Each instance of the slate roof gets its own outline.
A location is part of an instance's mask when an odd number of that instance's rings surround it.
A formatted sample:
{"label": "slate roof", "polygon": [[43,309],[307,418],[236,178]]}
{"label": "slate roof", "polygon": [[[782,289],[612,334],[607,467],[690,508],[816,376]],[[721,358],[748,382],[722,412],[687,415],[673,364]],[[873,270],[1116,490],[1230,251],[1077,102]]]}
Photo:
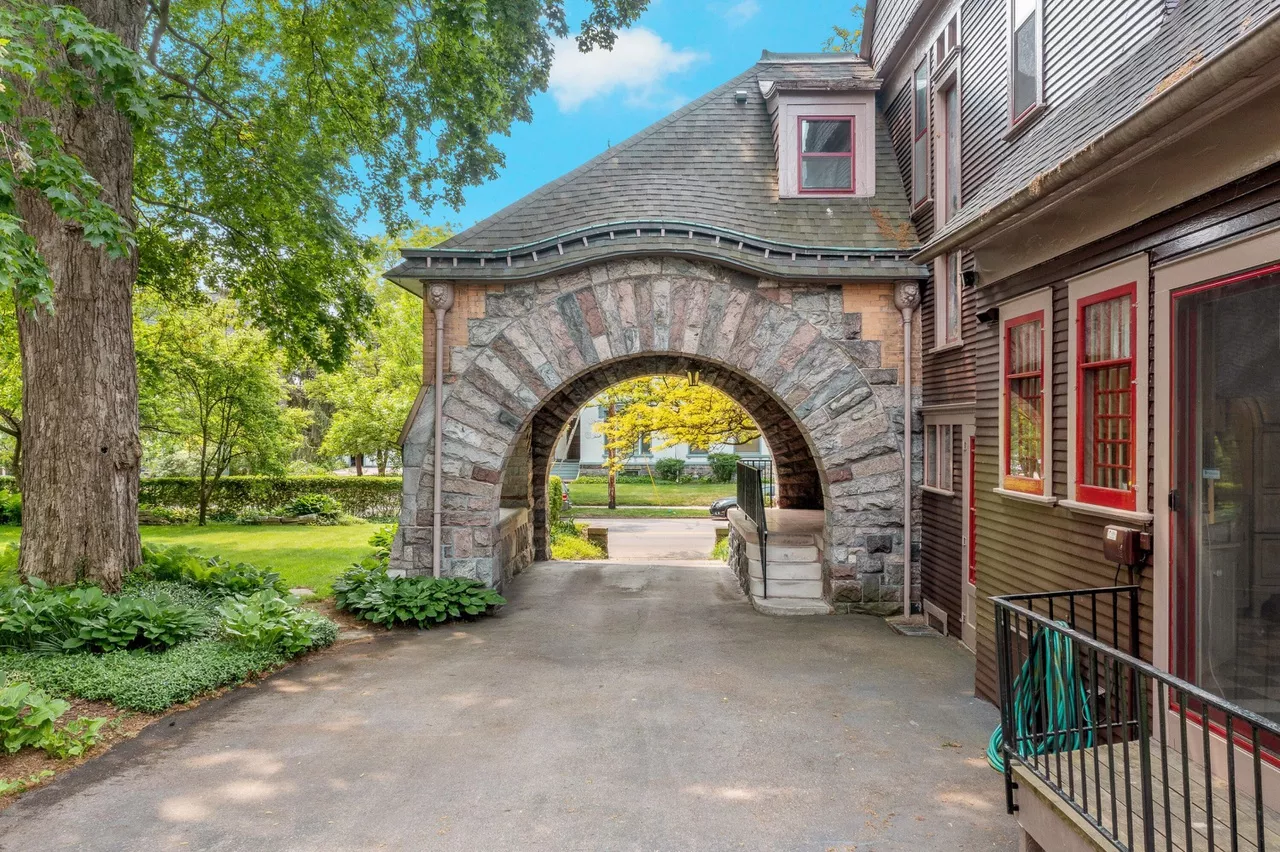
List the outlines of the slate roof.
{"label": "slate roof", "polygon": [[[769,82],[786,91],[843,90],[875,91],[880,83],[864,60],[850,54],[774,54],[766,51],[756,65],[630,138],[438,246],[405,252],[405,261],[387,277],[515,279],[538,277],[611,256],[677,252],[783,278],[921,277],[925,271],[907,259],[920,247],[911,223],[909,205],[883,118],[877,118],[876,195],[870,198],[821,197],[780,199],[772,123],[760,83]],[[737,103],[737,92],[745,93],[746,103]]]}
{"label": "slate roof", "polygon": [[1011,196],[1031,186],[1042,173],[1066,161],[1112,129],[1131,118],[1197,68],[1226,51],[1249,32],[1280,13],[1276,0],[1182,0],[1154,37],[1111,68],[1090,87],[1063,104],[1054,104],[1022,135],[1016,138],[1000,168],[965,203],[952,221],[933,236],[916,259],[934,256],[944,250],[934,248]]}

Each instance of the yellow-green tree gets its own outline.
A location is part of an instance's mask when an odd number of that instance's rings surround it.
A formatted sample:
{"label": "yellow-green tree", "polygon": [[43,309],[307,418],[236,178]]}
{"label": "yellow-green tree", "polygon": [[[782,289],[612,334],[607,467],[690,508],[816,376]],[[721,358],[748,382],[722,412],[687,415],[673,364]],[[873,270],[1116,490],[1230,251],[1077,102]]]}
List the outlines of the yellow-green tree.
{"label": "yellow-green tree", "polygon": [[607,410],[605,418],[593,427],[605,439],[606,467],[609,473],[609,508],[615,508],[615,478],[644,438],[648,438],[653,448],[660,449],[684,443],[695,449],[704,451],[715,445],[735,446],[747,443],[761,436],[759,428],[743,408],[723,391],[701,383],[693,384],[686,378],[666,376],[649,376],[614,385],[593,401]]}

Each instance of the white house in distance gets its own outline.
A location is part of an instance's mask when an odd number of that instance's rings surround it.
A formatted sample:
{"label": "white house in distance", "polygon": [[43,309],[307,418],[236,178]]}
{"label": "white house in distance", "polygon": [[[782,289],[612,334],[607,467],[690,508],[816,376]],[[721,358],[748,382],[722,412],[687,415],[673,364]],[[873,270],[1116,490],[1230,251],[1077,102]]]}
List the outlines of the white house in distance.
{"label": "white house in distance", "polygon": [[[572,480],[583,474],[593,475],[606,473],[605,463],[607,455],[604,436],[597,432],[595,425],[605,419],[606,406],[589,404],[580,409],[562,432],[555,448],[553,474],[567,480]],[[771,461],[771,454],[767,442],[761,437],[742,445],[713,444],[709,449],[695,449],[685,442],[662,448],[662,436],[652,435],[641,439],[633,454],[626,461],[626,469],[640,471],[650,468],[659,460],[665,458],[677,458],[686,461],[685,473],[701,476],[709,472],[708,455],[716,453],[734,453],[745,461]]]}

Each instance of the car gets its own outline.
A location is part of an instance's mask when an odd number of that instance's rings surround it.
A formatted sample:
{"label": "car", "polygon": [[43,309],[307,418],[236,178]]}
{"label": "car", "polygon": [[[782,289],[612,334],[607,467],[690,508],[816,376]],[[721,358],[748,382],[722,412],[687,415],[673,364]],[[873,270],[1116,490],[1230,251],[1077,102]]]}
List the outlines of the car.
{"label": "car", "polygon": [[730,509],[737,506],[737,502],[736,497],[725,497],[719,499],[712,503],[709,510],[712,518],[727,518],[727,514]]}

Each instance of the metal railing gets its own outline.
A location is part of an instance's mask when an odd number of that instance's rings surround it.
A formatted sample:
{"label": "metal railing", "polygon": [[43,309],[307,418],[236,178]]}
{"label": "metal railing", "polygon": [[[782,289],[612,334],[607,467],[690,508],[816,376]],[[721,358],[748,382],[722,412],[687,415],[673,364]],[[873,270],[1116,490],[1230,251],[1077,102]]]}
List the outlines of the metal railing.
{"label": "metal railing", "polygon": [[767,587],[768,580],[767,559],[767,540],[768,536],[762,471],[758,468],[739,460],[736,467],[737,505],[756,526],[759,542],[763,598],[768,598]]}
{"label": "metal railing", "polygon": [[1050,788],[1072,810],[1084,818],[1118,850],[1265,849],[1268,833],[1275,840],[1276,814],[1263,805],[1263,766],[1280,744],[1280,725],[1139,660],[1139,589],[1135,586],[1114,587],[995,597],[997,662],[1000,680],[1001,738],[997,751],[1003,762],[1008,810],[1015,811],[1013,765],[1015,760]]}
{"label": "metal railing", "polygon": [[762,489],[766,508],[775,505],[775,496],[776,484],[773,472],[773,462],[771,457],[749,458],[739,458],[737,463],[747,465],[759,471],[762,479]]}

